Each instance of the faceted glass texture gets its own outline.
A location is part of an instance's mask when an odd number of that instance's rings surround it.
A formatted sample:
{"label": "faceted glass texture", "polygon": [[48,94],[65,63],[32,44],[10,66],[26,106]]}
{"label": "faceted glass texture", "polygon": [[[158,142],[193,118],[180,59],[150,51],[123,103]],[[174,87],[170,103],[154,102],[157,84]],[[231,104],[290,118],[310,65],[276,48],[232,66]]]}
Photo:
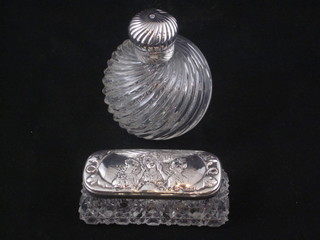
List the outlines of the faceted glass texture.
{"label": "faceted glass texture", "polygon": [[229,201],[228,197],[229,191],[228,178],[226,173],[222,170],[222,181],[219,191],[212,197],[201,199],[192,200],[166,199],[149,199],[127,198],[103,198],[91,194],[83,187],[80,202],[80,209],[79,207],[80,218],[88,224],[118,224],[122,225],[133,224],[145,224],[155,226],[162,224],[169,225],[192,226],[202,226],[217,227],[222,225],[228,220],[229,208]]}

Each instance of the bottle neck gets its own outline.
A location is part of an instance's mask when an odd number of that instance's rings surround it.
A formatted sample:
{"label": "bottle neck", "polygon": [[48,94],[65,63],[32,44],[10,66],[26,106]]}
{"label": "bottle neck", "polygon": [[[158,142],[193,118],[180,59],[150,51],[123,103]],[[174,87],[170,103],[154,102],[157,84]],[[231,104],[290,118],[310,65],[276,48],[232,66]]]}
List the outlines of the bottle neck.
{"label": "bottle neck", "polygon": [[148,64],[160,64],[169,61],[172,57],[174,53],[175,43],[173,42],[172,44],[163,49],[160,47],[152,47],[144,48],[137,46],[133,44],[135,48],[135,52],[138,59],[142,62]]}

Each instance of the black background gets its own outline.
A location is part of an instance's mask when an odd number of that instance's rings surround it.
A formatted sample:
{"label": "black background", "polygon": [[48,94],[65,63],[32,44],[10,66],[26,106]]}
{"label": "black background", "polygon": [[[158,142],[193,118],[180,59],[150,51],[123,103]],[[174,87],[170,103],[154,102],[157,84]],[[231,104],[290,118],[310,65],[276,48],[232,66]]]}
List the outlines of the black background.
{"label": "black background", "polygon": [[[2,14],[1,112],[2,144],[1,177],[1,216],[4,239],[234,239],[316,239],[319,232],[319,120],[315,116],[319,111],[319,77],[314,70],[319,62],[316,22],[319,14],[319,4],[293,1],[232,1],[78,1],[6,1],[1,4]],[[215,153],[221,160],[230,178],[230,199],[231,205],[230,222],[219,228],[124,226],[90,226],[79,220],[78,213],[82,171],[86,158],[97,150],[119,148],[153,148],[198,149]],[[103,71],[112,52],[127,36],[128,23],[137,12],[150,7],[160,8],[172,14],[178,20],[180,34],[190,39],[200,48],[208,60],[214,79],[213,99],[206,115],[198,126],[181,137],[166,141],[147,141],[128,134],[114,122],[103,101],[102,84]]]}

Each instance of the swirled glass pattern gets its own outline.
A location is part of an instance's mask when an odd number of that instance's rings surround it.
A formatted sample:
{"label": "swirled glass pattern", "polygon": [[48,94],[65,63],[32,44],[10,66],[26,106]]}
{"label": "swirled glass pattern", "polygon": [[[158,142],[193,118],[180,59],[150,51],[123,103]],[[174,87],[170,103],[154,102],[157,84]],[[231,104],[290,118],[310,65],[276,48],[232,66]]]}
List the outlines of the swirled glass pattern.
{"label": "swirled glass pattern", "polygon": [[112,57],[108,62],[108,67],[105,71],[105,75],[103,79],[104,86],[105,101],[108,105],[108,111],[113,114],[114,120],[118,122],[121,127],[126,129],[130,133],[145,139],[162,140],[168,139],[180,136],[195,127],[204,115],[210,102],[212,91],[212,83],[210,70],[207,62],[200,50],[190,41],[182,36],[178,35],[175,42],[175,46],[172,58],[168,61],[157,64],[142,63],[138,58],[135,46],[130,39],[123,42],[112,55]]}

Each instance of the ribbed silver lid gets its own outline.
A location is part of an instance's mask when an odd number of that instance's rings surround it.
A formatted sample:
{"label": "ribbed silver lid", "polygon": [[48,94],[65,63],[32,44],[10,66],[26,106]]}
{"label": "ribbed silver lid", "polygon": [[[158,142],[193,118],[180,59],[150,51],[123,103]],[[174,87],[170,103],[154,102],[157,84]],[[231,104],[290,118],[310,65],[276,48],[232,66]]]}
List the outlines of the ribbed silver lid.
{"label": "ribbed silver lid", "polygon": [[175,18],[166,12],[159,9],[147,9],[136,14],[131,21],[129,27],[129,36],[132,42],[139,47],[147,50],[150,48],[156,48],[159,50],[164,50],[174,42],[177,36],[178,30],[177,22]]}

